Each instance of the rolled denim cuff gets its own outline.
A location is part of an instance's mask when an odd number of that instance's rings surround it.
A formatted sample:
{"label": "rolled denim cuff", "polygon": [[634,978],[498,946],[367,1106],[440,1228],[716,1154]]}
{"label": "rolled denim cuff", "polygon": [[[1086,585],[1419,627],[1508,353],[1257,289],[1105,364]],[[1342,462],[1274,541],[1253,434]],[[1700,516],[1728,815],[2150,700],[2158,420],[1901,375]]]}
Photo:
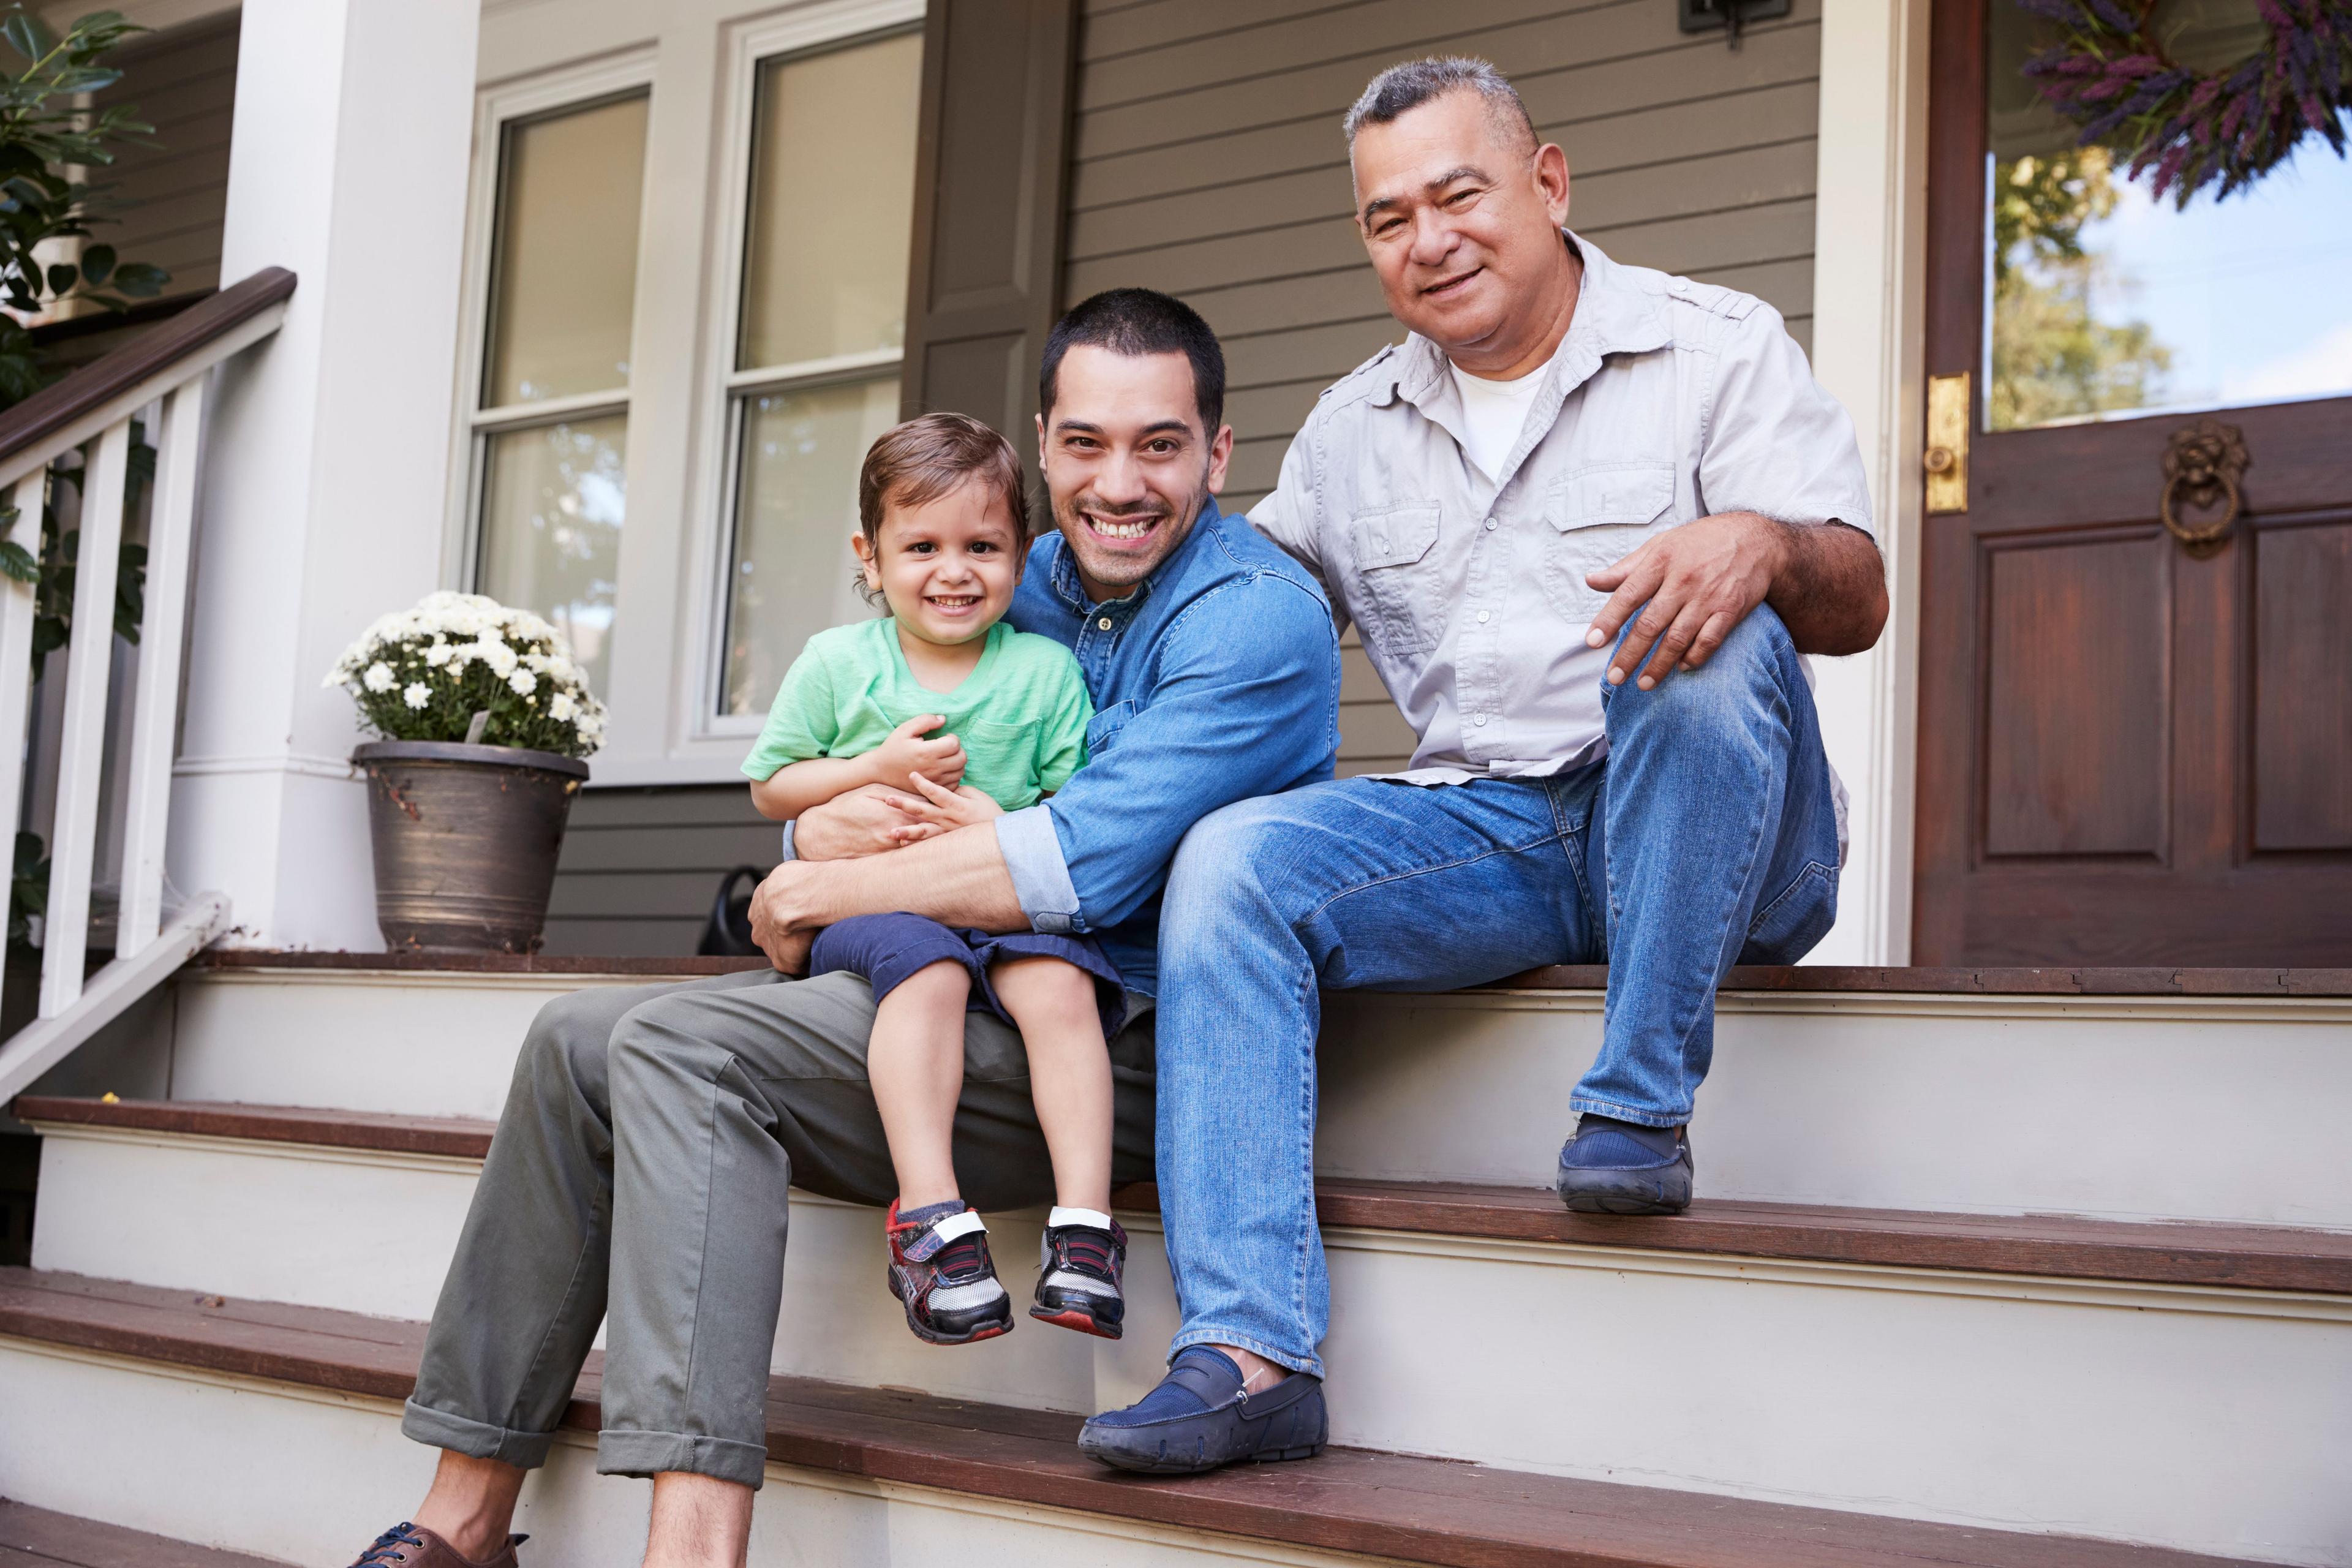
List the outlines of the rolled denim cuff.
{"label": "rolled denim cuff", "polygon": [[780,861],[792,861],[797,858],[794,847],[794,836],[795,821],[788,820],[782,825]]}
{"label": "rolled denim cuff", "polygon": [[413,1398],[404,1404],[401,1430],[404,1436],[420,1444],[476,1458],[498,1460],[527,1470],[544,1465],[554,1433],[517,1431],[421,1405]]}
{"label": "rolled denim cuff", "polygon": [[1019,904],[1035,931],[1058,934],[1080,934],[1087,929],[1048,805],[1041,804],[996,817],[995,827],[999,847],[1011,876]]}

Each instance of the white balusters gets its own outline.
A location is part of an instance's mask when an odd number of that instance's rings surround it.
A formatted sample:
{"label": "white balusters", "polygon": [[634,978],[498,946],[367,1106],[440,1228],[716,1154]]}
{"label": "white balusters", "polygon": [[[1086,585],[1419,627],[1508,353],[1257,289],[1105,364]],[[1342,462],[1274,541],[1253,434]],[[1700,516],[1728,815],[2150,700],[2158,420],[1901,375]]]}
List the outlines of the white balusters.
{"label": "white balusters", "polygon": [[[15,835],[22,801],[25,752],[31,699],[30,648],[36,605],[33,584],[0,575],[0,839],[5,839],[11,867]],[[38,560],[47,482],[47,469],[37,469],[17,481],[8,500],[16,514],[4,537]],[[5,934],[13,894],[12,879],[0,876],[0,932]]]}
{"label": "white balusters", "polygon": [[161,924],[166,827],[178,707],[178,690],[205,384],[200,377],[179,387],[166,399],[157,447],[158,468],[150,517],[145,598],[131,731],[121,897],[116,943],[117,956],[131,956],[156,939]]}

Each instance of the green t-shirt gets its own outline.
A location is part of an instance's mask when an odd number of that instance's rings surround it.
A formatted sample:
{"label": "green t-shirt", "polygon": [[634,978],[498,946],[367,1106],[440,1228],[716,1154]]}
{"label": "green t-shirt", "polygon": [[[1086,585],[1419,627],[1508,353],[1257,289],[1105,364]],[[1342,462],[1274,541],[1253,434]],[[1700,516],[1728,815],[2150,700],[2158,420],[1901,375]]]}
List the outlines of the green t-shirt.
{"label": "green t-shirt", "polygon": [[1048,637],[1017,632],[1002,620],[989,628],[980,661],[952,692],[935,692],[917,683],[907,664],[894,617],[885,617],[824,630],[811,637],[788,671],[742,773],[762,782],[786,763],[819,757],[856,757],[881,744],[898,725],[925,713],[944,715],[942,731],[959,737],[968,759],[963,781],[990,796],[1007,811],[1024,809],[1065,784],[1085,761],[1085,736],[1093,710],[1079,667],[1066,647]]}

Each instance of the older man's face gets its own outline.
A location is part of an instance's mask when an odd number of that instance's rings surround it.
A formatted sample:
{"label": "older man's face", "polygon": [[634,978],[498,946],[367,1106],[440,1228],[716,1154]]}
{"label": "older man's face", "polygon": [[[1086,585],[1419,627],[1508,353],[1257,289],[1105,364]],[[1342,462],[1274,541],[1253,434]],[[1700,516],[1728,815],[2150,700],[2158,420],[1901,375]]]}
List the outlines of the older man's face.
{"label": "older man's face", "polygon": [[1123,596],[1177,549],[1190,532],[1207,497],[1223,486],[1232,442],[1230,427],[1203,431],[1190,359],[1179,353],[1127,356],[1092,344],[1070,348],[1057,370],[1055,406],[1039,416],[1041,462],[1056,525],[1071,551],[1083,585],[1097,602]]}
{"label": "older man's face", "polygon": [[1453,354],[1511,338],[1519,321],[1546,308],[1546,293],[1559,279],[1570,191],[1565,158],[1557,146],[1538,147],[1517,123],[1500,123],[1478,92],[1465,89],[1444,93],[1387,123],[1362,126],[1352,147],[1357,222],[1395,318]]}

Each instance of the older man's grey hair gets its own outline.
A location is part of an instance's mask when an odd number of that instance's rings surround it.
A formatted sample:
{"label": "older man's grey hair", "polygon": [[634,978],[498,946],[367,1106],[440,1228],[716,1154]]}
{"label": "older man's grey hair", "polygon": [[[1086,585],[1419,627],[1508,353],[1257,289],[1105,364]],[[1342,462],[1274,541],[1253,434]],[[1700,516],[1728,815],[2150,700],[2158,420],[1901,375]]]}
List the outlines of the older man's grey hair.
{"label": "older man's grey hair", "polygon": [[1385,124],[1446,93],[1458,90],[1475,91],[1485,101],[1498,141],[1532,153],[1538,144],[1531,119],[1517,90],[1490,61],[1473,57],[1432,57],[1391,66],[1376,76],[1348,111],[1343,124],[1349,146],[1366,124]]}

